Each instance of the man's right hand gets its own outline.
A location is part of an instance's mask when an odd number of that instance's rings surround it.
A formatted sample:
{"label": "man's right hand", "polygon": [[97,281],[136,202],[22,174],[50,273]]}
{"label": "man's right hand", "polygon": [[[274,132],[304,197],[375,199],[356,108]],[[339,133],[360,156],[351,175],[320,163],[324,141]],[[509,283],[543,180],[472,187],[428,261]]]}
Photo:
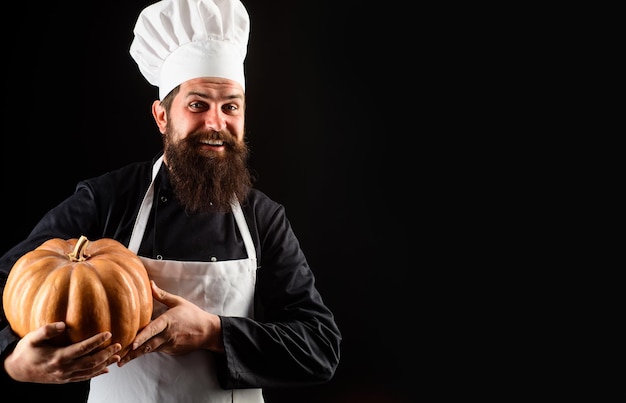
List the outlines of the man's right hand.
{"label": "man's right hand", "polygon": [[97,351],[111,336],[111,332],[102,332],[80,342],[63,347],[53,346],[48,340],[63,333],[66,327],[64,322],[55,322],[41,327],[25,335],[17,344],[14,350],[5,358],[4,367],[8,375],[16,381],[55,384],[59,384],[87,380],[99,375],[109,372],[108,366],[120,361],[120,357],[117,353],[121,350],[121,345],[116,343]]}

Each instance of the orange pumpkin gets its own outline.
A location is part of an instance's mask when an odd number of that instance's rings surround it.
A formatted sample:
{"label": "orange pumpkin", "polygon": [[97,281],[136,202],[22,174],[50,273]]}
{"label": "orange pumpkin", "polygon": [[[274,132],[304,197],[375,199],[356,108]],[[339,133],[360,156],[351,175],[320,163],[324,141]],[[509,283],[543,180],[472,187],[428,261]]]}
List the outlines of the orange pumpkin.
{"label": "orange pumpkin", "polygon": [[45,324],[58,321],[65,321],[68,331],[54,339],[55,345],[66,345],[80,341],[104,331],[111,331],[112,337],[102,348],[116,342],[122,345],[121,355],[130,349],[130,345],[138,332],[150,322],[153,306],[152,294],[147,271],[138,256],[114,239],[104,238],[91,242],[84,235],[77,239],[51,239],[21,257],[14,265],[7,278],[3,296],[5,315],[13,330],[21,337]]}

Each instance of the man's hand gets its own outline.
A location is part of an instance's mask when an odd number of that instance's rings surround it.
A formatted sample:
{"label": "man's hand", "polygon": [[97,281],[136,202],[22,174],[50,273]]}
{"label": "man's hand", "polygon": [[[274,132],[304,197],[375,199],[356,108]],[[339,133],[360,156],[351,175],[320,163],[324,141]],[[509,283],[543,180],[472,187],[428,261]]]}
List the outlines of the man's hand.
{"label": "man's hand", "polygon": [[110,332],[102,332],[83,341],[64,347],[59,347],[51,345],[48,340],[63,333],[66,328],[65,322],[55,322],[41,327],[25,335],[17,344],[13,352],[8,355],[4,362],[4,367],[8,375],[15,380],[23,382],[29,382],[59,384],[86,380],[108,372],[107,366],[120,361],[121,357],[117,354],[121,349],[121,345],[117,342],[97,352],[96,350],[112,337]]}
{"label": "man's hand", "polygon": [[181,297],[167,292],[157,287],[154,281],[151,281],[152,293],[155,299],[168,307],[164,313],[156,318],[138,333],[133,343],[132,348],[122,359],[118,364],[120,367],[133,359],[145,354],[156,351],[162,352],[171,355],[183,355],[198,349],[205,349],[217,352],[223,352],[224,348],[222,340],[221,322],[219,316],[210,313],[203,310],[196,305]]}

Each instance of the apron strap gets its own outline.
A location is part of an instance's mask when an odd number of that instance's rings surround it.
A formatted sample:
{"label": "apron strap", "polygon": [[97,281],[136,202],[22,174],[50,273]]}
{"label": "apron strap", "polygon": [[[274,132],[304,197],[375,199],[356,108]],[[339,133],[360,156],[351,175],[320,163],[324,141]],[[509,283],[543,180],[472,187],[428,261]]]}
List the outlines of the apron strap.
{"label": "apron strap", "polygon": [[148,216],[152,207],[154,195],[154,181],[160,168],[163,158],[162,154],[155,162],[152,169],[152,180],[141,204],[140,209],[134,224],[133,230],[131,234],[131,238],[129,242],[128,249],[137,254],[141,241],[143,237],[148,220]]}
{"label": "apron strap", "polygon": [[236,221],[240,230],[246,249],[249,260],[250,259],[256,263],[256,254],[255,249],[249,229],[239,202],[235,199],[231,204],[233,213]]}

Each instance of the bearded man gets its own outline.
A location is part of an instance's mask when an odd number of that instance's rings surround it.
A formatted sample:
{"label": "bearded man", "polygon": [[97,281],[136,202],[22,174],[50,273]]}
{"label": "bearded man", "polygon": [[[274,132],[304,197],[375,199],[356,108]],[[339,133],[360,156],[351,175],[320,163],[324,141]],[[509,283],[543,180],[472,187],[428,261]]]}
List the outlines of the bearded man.
{"label": "bearded man", "polygon": [[0,326],[0,384],[4,393],[29,401],[42,398],[83,403],[186,403],[264,402],[263,389],[312,385],[330,381],[338,365],[341,335],[332,313],[316,288],[315,278],[282,206],[254,186],[247,166],[248,152],[245,140],[245,81],[243,65],[247,49],[249,23],[247,11],[239,0],[162,0],[144,8],[137,21],[130,53],[148,82],[158,87],[159,98],[152,103],[152,113],[163,140],[163,150],[151,160],[134,163],[78,183],[75,192],[43,216],[27,238],[0,257],[0,287],[17,260],[51,238],[114,238],[140,257],[150,277],[154,304],[150,323],[138,332],[128,353],[117,342],[103,348],[112,333],[105,331],[68,346],[53,345],[50,340],[68,330],[64,321],[49,323],[18,336],[3,317]]}

